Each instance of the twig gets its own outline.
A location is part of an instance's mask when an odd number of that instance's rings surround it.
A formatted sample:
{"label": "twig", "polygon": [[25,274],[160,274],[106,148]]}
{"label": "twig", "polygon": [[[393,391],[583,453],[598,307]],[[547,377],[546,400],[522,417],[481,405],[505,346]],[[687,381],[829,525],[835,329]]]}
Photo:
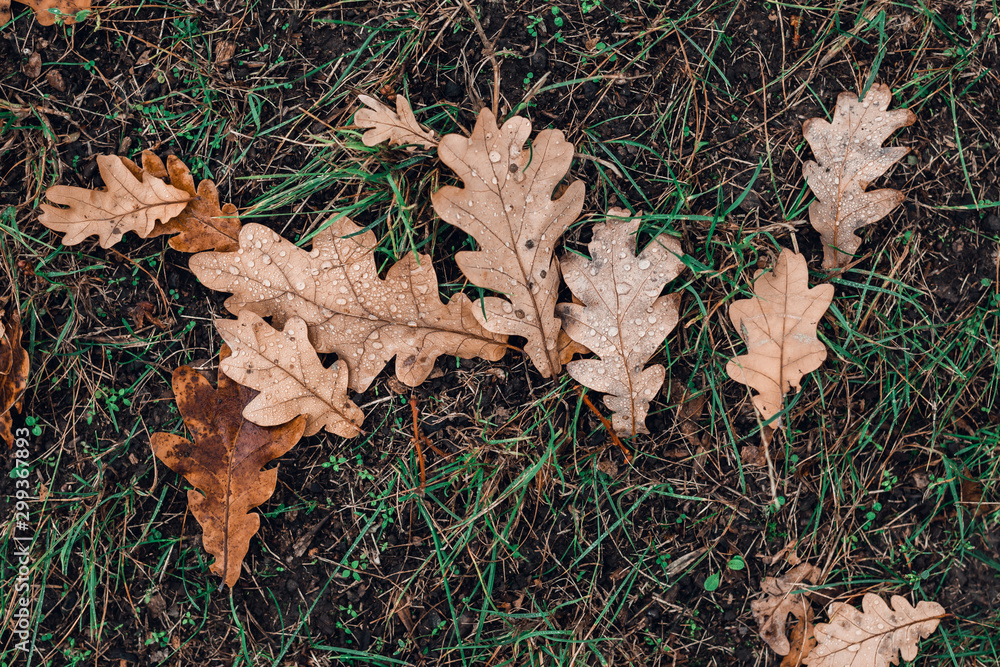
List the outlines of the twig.
{"label": "twig", "polygon": [[462,0],[462,3],[470,16],[484,46],[484,48],[492,64],[494,85],[493,87],[492,110],[494,117],[498,116],[498,109],[500,84],[499,65],[496,56],[495,48],[488,38],[479,20],[473,7],[469,4],[468,0]]}
{"label": "twig", "polygon": [[422,445],[424,441],[428,439],[420,432],[418,418],[419,414],[415,396],[411,396],[409,401],[412,411],[414,436],[412,441],[416,449],[419,464],[420,474],[420,489],[422,494],[426,486],[426,479],[425,462]]}
{"label": "twig", "polygon": [[632,464],[632,456],[616,434],[610,423],[599,411],[590,400],[581,388],[577,386],[577,391],[584,403],[597,417],[610,436],[614,444],[618,446],[623,453],[626,463]]}

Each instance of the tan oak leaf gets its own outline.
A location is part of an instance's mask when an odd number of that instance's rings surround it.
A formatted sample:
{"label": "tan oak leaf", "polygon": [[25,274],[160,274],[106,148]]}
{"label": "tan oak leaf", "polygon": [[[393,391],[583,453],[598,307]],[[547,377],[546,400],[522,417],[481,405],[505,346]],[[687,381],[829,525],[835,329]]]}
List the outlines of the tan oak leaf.
{"label": "tan oak leaf", "polygon": [[915,115],[907,109],[887,111],[892,95],[887,85],[874,84],[861,102],[854,94],[844,92],[839,95],[832,122],[819,118],[808,119],[803,124],[803,134],[817,160],[803,164],[803,173],[817,200],[810,205],[809,211],[811,224],[821,235],[824,245],[824,268],[831,269],[843,266],[858,249],[861,240],[855,233],[857,229],[882,219],[903,201],[903,193],[891,188],[866,191],[867,186],[910,151],[905,147],[881,147],[895,130],[915,123]]}
{"label": "tan oak leaf", "polygon": [[557,340],[561,324],[554,312],[559,284],[559,265],[553,254],[556,242],[583,209],[584,184],[574,180],[559,197],[552,198],[556,187],[567,174],[575,151],[559,129],[540,131],[528,151],[524,146],[531,132],[531,123],[523,117],[512,117],[499,128],[490,109],[481,110],[471,137],[451,133],[441,139],[437,154],[461,179],[465,187],[445,186],[432,195],[432,204],[440,217],[471,235],[479,245],[478,251],[457,252],[456,261],[465,275],[476,285],[505,295],[486,297],[473,305],[473,312],[486,328],[500,334],[521,336],[527,339],[525,351],[544,378],[556,375],[562,370]]}
{"label": "tan oak leaf", "polygon": [[300,415],[306,415],[305,435],[312,435],[323,429],[343,437],[353,437],[361,433],[364,414],[348,397],[348,370],[344,361],[339,361],[331,368],[325,368],[309,341],[306,323],[300,317],[289,318],[282,332],[274,329],[253,312],[247,310],[240,312],[238,320],[216,321],[216,327],[234,354],[222,362],[221,370],[235,381],[261,392],[244,409],[243,414],[249,421],[262,426],[271,426],[287,422]]}
{"label": "tan oak leaf", "polygon": [[811,608],[807,587],[819,583],[823,571],[808,563],[801,563],[780,577],[765,577],[760,585],[765,597],[751,601],[751,613],[758,624],[760,637],[779,655],[788,655],[791,649],[789,641],[787,623],[789,615],[808,622],[812,621]]}
{"label": "tan oak leaf", "polygon": [[480,357],[495,362],[506,353],[505,337],[485,330],[476,319],[471,302],[464,294],[457,294],[447,303],[441,303],[437,278],[429,256],[408,254],[391,266],[384,279],[379,277],[374,255],[378,244],[374,233],[357,227],[350,219],[334,217],[313,240],[312,251],[301,249],[267,228],[256,224],[245,225],[240,234],[240,250],[228,253],[201,253],[191,258],[190,267],[202,283],[214,290],[231,292],[225,307],[235,315],[246,309],[271,320],[279,328],[291,317],[300,317],[309,326],[309,338],[319,353],[336,353],[350,368],[350,387],[356,391],[365,391],[387,362],[396,356],[396,376],[409,386],[417,386],[428,377],[438,356]]}
{"label": "tan oak leaf", "polygon": [[119,241],[126,232],[132,231],[142,237],[148,236],[157,221],[165,222],[178,215],[186,208],[192,197],[186,192],[168,184],[159,178],[146,173],[138,178],[119,156],[107,155],[97,157],[98,168],[107,189],[93,190],[71,186],[57,185],[49,188],[46,194],[49,201],[67,208],[60,208],[47,204],[41,204],[42,213],[39,217],[39,222],[50,229],[64,234],[63,245],[74,245],[93,235],[98,236],[101,247],[109,248]]}
{"label": "tan oak leaf", "polygon": [[[245,420],[241,413],[256,393],[220,374],[217,389],[191,367],[183,366],[173,372],[172,383],[178,408],[194,442],[176,434],[153,433],[150,440],[153,453],[175,472],[184,476],[195,488],[188,491],[188,503],[192,513],[203,529],[202,543],[206,551],[216,557],[209,569],[231,587],[236,584],[251,538],[260,528],[260,515],[249,511],[269,499],[276,488],[277,468],[262,470],[265,465],[289,451],[302,437],[306,419],[298,418],[274,427],[262,427]],[[224,349],[222,359],[229,351]]]}
{"label": "tan oak leaf", "polygon": [[946,614],[945,610],[938,602],[920,601],[914,608],[904,597],[891,596],[891,607],[879,596],[870,593],[863,596],[861,611],[845,603],[831,602],[829,623],[816,624],[815,631],[817,644],[803,662],[811,667],[886,667],[899,664],[899,657],[908,662],[917,658],[919,639],[930,637]]}
{"label": "tan oak leaf", "polygon": [[659,392],[665,377],[663,365],[645,366],[678,322],[680,294],[660,295],[664,287],[683,271],[682,251],[678,241],[666,235],[657,236],[642,252],[636,254],[636,237],[641,221],[625,209],[612,208],[607,222],[594,225],[589,260],[577,255],[567,255],[562,261],[563,277],[572,292],[583,304],[560,303],[555,311],[570,338],[595,352],[599,358],[573,361],[566,365],[567,372],[581,384],[606,394],[604,402],[612,412],[612,426],[619,435],[628,436],[648,432],[644,422],[652,398]]}
{"label": "tan oak leaf", "polygon": [[[79,13],[91,9],[91,0],[16,0],[19,2],[35,10],[38,23],[43,26],[50,26],[56,24],[57,15],[66,26],[74,24]],[[7,23],[11,19],[10,6],[10,0],[0,0],[0,25]]]}
{"label": "tan oak leaf", "polygon": [[358,100],[369,108],[360,109],[355,115],[355,124],[363,128],[371,128],[361,137],[365,146],[374,146],[384,142],[394,145],[419,145],[425,148],[432,148],[438,145],[435,134],[418,123],[405,96],[397,94],[396,99],[396,110],[367,95],[359,95]]}
{"label": "tan oak leaf", "polygon": [[820,367],[828,354],[826,348],[817,338],[817,325],[834,298],[834,287],[826,283],[810,289],[808,285],[808,270],[805,257],[784,248],[771,272],[757,271],[754,277],[754,298],[736,301],[730,308],[730,318],[747,345],[748,353],[729,360],[726,371],[731,378],[757,391],[752,400],[763,419],[770,420],[782,410],[784,395],[792,389],[799,390],[802,376]]}

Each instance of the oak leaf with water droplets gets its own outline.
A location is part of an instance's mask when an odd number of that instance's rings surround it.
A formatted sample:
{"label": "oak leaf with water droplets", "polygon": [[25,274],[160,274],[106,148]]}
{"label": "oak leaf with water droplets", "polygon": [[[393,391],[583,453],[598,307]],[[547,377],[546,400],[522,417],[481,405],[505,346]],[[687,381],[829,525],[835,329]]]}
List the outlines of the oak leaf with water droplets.
{"label": "oak leaf with water droplets", "polygon": [[142,237],[148,236],[157,221],[165,222],[178,215],[186,208],[192,196],[150,174],[142,174],[139,178],[118,156],[104,155],[96,158],[103,181],[108,186],[104,189],[92,190],[71,186],[57,185],[48,189],[46,195],[49,200],[66,208],[60,208],[47,204],[41,204],[42,213],[39,217],[39,222],[54,231],[64,233],[63,245],[75,245],[93,234],[98,236],[101,247],[109,248],[119,241],[126,232],[132,231]]}
{"label": "oak leaf with water droplets", "polygon": [[803,124],[803,134],[817,160],[803,164],[803,173],[817,200],[810,205],[809,211],[811,224],[821,235],[824,245],[823,268],[830,269],[843,266],[860,245],[861,239],[854,233],[858,228],[877,221],[889,214],[903,199],[903,193],[891,188],[866,191],[867,186],[910,151],[905,147],[882,148],[882,144],[896,129],[914,124],[916,116],[907,109],[887,111],[892,96],[888,86],[877,84],[870,88],[863,101],[859,101],[856,95],[846,92],[839,94],[832,123],[820,118],[807,119]]}
{"label": "oak leaf with water droplets", "polygon": [[531,124],[526,118],[514,116],[498,128],[492,111],[482,109],[470,138],[455,133],[444,136],[438,145],[438,157],[458,175],[465,187],[445,186],[431,196],[435,211],[446,221],[473,236],[480,249],[456,253],[456,261],[465,275],[476,285],[501,293],[506,297],[490,296],[474,303],[472,311],[485,328],[493,332],[526,337],[525,351],[544,378],[556,375],[562,370],[557,340],[561,324],[554,312],[559,284],[559,265],[553,254],[556,241],[577,218],[583,207],[584,184],[574,180],[557,199],[552,194],[569,169],[575,150],[558,129],[539,131],[529,151],[523,148],[531,132]]}
{"label": "oak leaf with water droplets", "polygon": [[644,422],[652,398],[659,392],[665,377],[663,365],[645,366],[678,322],[680,294],[660,295],[666,284],[678,276],[684,267],[679,257],[683,254],[678,241],[666,235],[657,236],[643,251],[635,255],[636,236],[641,222],[639,218],[629,219],[630,211],[616,208],[610,210],[608,222],[594,225],[589,260],[576,255],[567,255],[562,262],[564,280],[583,305],[564,303],[557,305],[556,313],[570,338],[597,353],[600,359],[587,359],[570,362],[565,369],[576,380],[589,388],[606,393],[604,402],[613,413],[611,422],[616,433],[626,436],[649,432]]}
{"label": "oak leaf with water droplets", "polygon": [[216,558],[209,568],[231,587],[235,585],[252,536],[259,530],[260,516],[249,511],[266,501],[275,492],[277,468],[263,470],[263,466],[289,451],[302,436],[306,419],[298,418],[276,427],[262,427],[245,420],[241,413],[256,393],[220,374],[217,389],[190,367],[182,366],[173,372],[172,384],[179,410],[195,443],[175,434],[157,432],[151,436],[151,446],[155,455],[174,471],[183,476],[196,488],[188,491],[188,506],[203,529],[202,543],[206,551]]}
{"label": "oak leaf with water droplets", "polygon": [[748,352],[729,361],[726,370],[731,378],[756,390],[751,400],[765,421],[781,412],[784,394],[792,389],[799,390],[802,376],[820,367],[828,354],[826,348],[817,338],[817,324],[833,300],[834,286],[825,284],[809,289],[808,284],[808,269],[804,256],[785,249],[781,252],[772,272],[756,271],[754,278],[754,298],[736,301],[730,308],[730,318],[747,345]]}
{"label": "oak leaf with water droplets", "polygon": [[313,435],[323,429],[343,437],[353,437],[360,434],[365,414],[347,397],[348,383],[348,370],[344,361],[337,361],[332,368],[325,368],[309,341],[306,323],[300,317],[289,318],[282,332],[272,328],[255,313],[245,310],[240,313],[238,320],[224,320],[216,322],[216,327],[234,353],[220,365],[221,371],[237,382],[261,392],[243,410],[246,419],[263,427],[284,423],[300,415],[306,415],[305,436]]}
{"label": "oak leaf with water droplets", "polygon": [[892,609],[880,596],[869,593],[862,598],[862,612],[845,603],[833,602],[830,606],[830,622],[815,625],[815,636],[817,644],[803,662],[810,667],[886,667],[899,664],[900,653],[904,661],[913,661],[917,656],[919,639],[930,637],[946,614],[945,610],[938,602],[920,601],[914,608],[904,597],[891,596]]}
{"label": "oak leaf with water droplets", "polygon": [[417,386],[428,377],[438,356],[480,357],[492,361],[499,360],[506,351],[505,337],[487,331],[476,320],[470,300],[463,294],[457,294],[446,304],[440,300],[437,278],[429,256],[409,253],[389,269],[384,280],[378,274],[374,254],[378,244],[374,233],[357,227],[350,219],[334,217],[314,238],[311,252],[298,247],[264,226],[248,223],[240,233],[240,251],[227,253],[212,252],[195,255],[189,263],[194,274],[209,288],[233,293],[224,304],[233,315],[248,310],[271,320],[279,328],[291,317],[301,317],[309,327],[309,338],[319,353],[335,353],[349,365],[351,389],[365,391],[387,362],[396,356],[396,376],[409,386]]}

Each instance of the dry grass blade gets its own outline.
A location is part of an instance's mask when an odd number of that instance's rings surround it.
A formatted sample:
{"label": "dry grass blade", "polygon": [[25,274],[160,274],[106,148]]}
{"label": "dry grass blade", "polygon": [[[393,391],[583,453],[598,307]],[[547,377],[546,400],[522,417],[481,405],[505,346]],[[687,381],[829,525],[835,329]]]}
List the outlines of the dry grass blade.
{"label": "dry grass blade", "polygon": [[217,390],[191,367],[183,366],[174,371],[172,382],[179,410],[195,443],[175,434],[156,433],[151,436],[151,446],[155,455],[174,471],[183,476],[196,488],[188,492],[189,507],[204,531],[202,542],[207,552],[216,557],[209,569],[232,588],[239,577],[242,562],[249,548],[250,538],[259,530],[260,516],[249,511],[266,501],[275,492],[277,469],[262,470],[264,466],[289,451],[302,436],[306,420],[299,418],[277,427],[262,427],[246,421],[241,414],[256,393],[220,374]]}
{"label": "dry grass blade", "polygon": [[357,111],[355,115],[355,124],[363,128],[371,128],[361,137],[365,146],[374,146],[387,141],[391,145],[418,145],[431,149],[439,144],[433,132],[423,127],[418,123],[406,98],[402,95],[396,95],[396,111],[376,99],[366,95],[359,95],[358,99],[369,108]]}
{"label": "dry grass blade", "polygon": [[554,312],[559,280],[559,265],[553,254],[556,241],[583,210],[584,186],[581,181],[573,181],[561,196],[554,200],[552,194],[569,169],[575,149],[557,129],[539,132],[529,152],[523,149],[532,129],[528,119],[513,116],[499,129],[492,111],[482,109],[471,137],[452,134],[443,137],[438,148],[439,158],[456,172],[465,187],[445,186],[432,195],[432,203],[437,213],[445,220],[473,236],[480,246],[478,251],[457,253],[456,261],[466,276],[476,285],[502,293],[508,298],[488,297],[473,305],[474,314],[489,331],[526,338],[525,351],[544,378],[556,375],[562,370],[558,346],[560,323]]}
{"label": "dry grass blade", "polygon": [[49,200],[66,208],[59,208],[46,204],[41,204],[42,213],[39,217],[39,222],[50,229],[64,234],[63,245],[75,245],[93,234],[98,236],[101,247],[109,248],[119,241],[126,232],[132,231],[143,237],[148,236],[157,221],[165,222],[178,215],[187,207],[191,195],[150,174],[143,174],[139,177],[116,155],[97,156],[98,167],[107,189],[96,190],[60,185],[49,188],[46,194]]}
{"label": "dry grass blade", "polygon": [[22,331],[20,317],[15,305],[10,303],[10,315],[6,320],[6,324],[0,320],[0,436],[10,448],[14,442],[10,409],[22,410],[23,394],[26,389],[30,363],[29,356],[21,344]]}
{"label": "dry grass blade", "polygon": [[801,563],[781,577],[766,577],[761,584],[761,588],[767,597],[751,601],[751,609],[754,619],[758,624],[760,637],[779,655],[788,655],[791,649],[788,635],[787,620],[789,615],[802,620],[811,621],[811,606],[806,587],[818,583],[822,574],[820,569],[808,563]]}
{"label": "dry grass blade", "polygon": [[194,253],[210,250],[229,251],[237,249],[240,224],[237,207],[230,203],[221,205],[217,188],[214,182],[206,179],[201,181],[196,188],[194,178],[185,164],[174,155],[168,156],[166,165],[150,151],[142,151],[142,169],[123,159],[123,161],[137,177],[143,172],[168,181],[173,186],[187,193],[191,200],[180,214],[166,222],[158,222],[147,236],[149,238],[167,234],[176,234],[169,240],[169,245],[179,252]]}
{"label": "dry grass blade", "polygon": [[815,626],[817,645],[805,659],[804,664],[814,667],[886,667],[898,664],[900,654],[904,661],[913,661],[917,656],[919,639],[930,637],[946,614],[945,609],[937,602],[919,601],[915,609],[904,597],[891,596],[892,609],[879,595],[865,594],[862,600],[862,612],[845,603],[831,603],[830,608],[830,621]]}
{"label": "dry grass blade", "polygon": [[609,221],[594,226],[594,235],[589,247],[592,258],[588,260],[576,255],[568,255],[563,261],[563,279],[583,305],[560,303],[556,311],[568,336],[596,353],[600,358],[572,361],[565,369],[576,380],[589,388],[606,393],[604,404],[613,411],[612,425],[618,435],[627,436],[649,432],[644,423],[651,399],[659,392],[665,377],[663,365],[645,366],[677,324],[680,294],[661,295],[663,288],[683,270],[681,243],[666,235],[659,236],[644,250],[636,256],[636,236],[641,222],[640,218],[628,219],[629,211],[616,208],[609,210]]}
{"label": "dry grass blade", "polygon": [[727,372],[731,378],[758,391],[751,399],[765,421],[781,412],[784,394],[792,389],[799,390],[802,376],[820,367],[826,357],[826,347],[817,339],[817,324],[833,300],[834,286],[825,283],[809,290],[807,265],[804,256],[785,249],[781,253],[772,272],[757,271],[754,277],[754,298],[736,301],[730,308],[730,318],[748,347],[748,353],[728,361]]}
{"label": "dry grass blade", "polygon": [[855,231],[888,215],[903,199],[903,194],[895,189],[883,189],[865,192],[868,185],[907,153],[910,149],[903,147],[883,148],[882,144],[895,130],[914,123],[916,117],[909,109],[887,111],[892,94],[887,86],[876,83],[861,102],[854,94],[844,92],[839,95],[832,123],[816,117],[803,122],[803,134],[818,161],[803,164],[803,173],[817,200],[809,208],[811,225],[821,234],[824,245],[823,267],[829,269],[843,266],[858,249],[860,240]]}
{"label": "dry grass blade", "polygon": [[437,278],[429,256],[409,254],[390,268],[384,280],[379,277],[373,253],[378,245],[373,231],[364,232],[347,218],[336,219],[314,238],[312,251],[301,249],[262,225],[246,224],[240,235],[240,251],[228,253],[202,253],[191,258],[190,267],[197,277],[209,288],[232,293],[225,306],[235,315],[246,309],[271,320],[279,328],[291,317],[301,317],[309,327],[309,338],[319,353],[336,353],[349,366],[352,389],[364,392],[389,360],[396,356],[396,376],[409,386],[417,386],[428,377],[439,355],[498,360],[506,353],[505,337],[485,330],[476,319],[469,298],[459,293],[446,304],[440,300]]}
{"label": "dry grass blade", "polygon": [[238,320],[218,321],[216,325],[222,336],[233,351],[233,355],[221,363],[221,371],[239,383],[257,390],[261,393],[245,407],[243,415],[253,423],[268,426],[284,423],[300,415],[306,415],[305,435],[312,435],[323,429],[343,437],[352,437],[360,434],[365,414],[347,397],[348,383],[348,368],[339,360],[333,368],[325,369],[309,341],[306,323],[300,318],[289,318],[282,332],[272,328],[253,312],[247,310],[240,313]]}

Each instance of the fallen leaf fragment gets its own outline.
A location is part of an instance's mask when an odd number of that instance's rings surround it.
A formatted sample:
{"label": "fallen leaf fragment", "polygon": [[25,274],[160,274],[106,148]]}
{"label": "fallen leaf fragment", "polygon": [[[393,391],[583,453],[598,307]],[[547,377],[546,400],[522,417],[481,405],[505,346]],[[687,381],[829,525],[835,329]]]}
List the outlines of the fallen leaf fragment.
{"label": "fallen leaf fragment", "polygon": [[485,328],[496,333],[526,337],[525,351],[544,378],[556,375],[561,371],[558,337],[561,323],[554,313],[559,282],[559,265],[553,254],[555,243],[583,209],[584,184],[574,180],[560,197],[553,199],[553,192],[568,171],[575,152],[558,129],[539,132],[529,151],[523,148],[531,132],[531,123],[523,117],[512,117],[499,128],[490,109],[482,109],[470,138],[453,133],[443,137],[438,147],[438,157],[458,175],[465,187],[444,186],[432,195],[432,206],[441,218],[471,235],[479,245],[478,251],[456,253],[456,261],[465,275],[476,285],[498,292],[506,297],[490,296],[474,303],[472,311]]}
{"label": "fallen leaf fragment", "polygon": [[196,188],[194,178],[187,166],[174,155],[168,156],[166,165],[150,151],[142,151],[142,170],[168,180],[171,185],[187,193],[190,200],[180,214],[167,221],[157,223],[146,238],[169,234],[176,234],[169,241],[169,245],[179,252],[196,253],[209,250],[229,251],[238,249],[238,238],[241,225],[236,206],[231,203],[221,205],[217,188],[213,180],[203,179]]}
{"label": "fallen leaf fragment", "polygon": [[359,95],[358,100],[369,108],[361,109],[355,113],[355,124],[363,128],[371,128],[361,137],[365,146],[374,146],[384,142],[394,145],[419,145],[425,148],[433,148],[439,145],[434,133],[418,123],[406,98],[402,95],[396,95],[396,110],[367,95]]}
{"label": "fallen leaf fragment", "polygon": [[388,361],[396,356],[396,376],[408,386],[417,386],[429,376],[439,355],[499,360],[506,351],[505,337],[485,330],[476,319],[470,300],[459,293],[446,304],[441,302],[436,275],[429,256],[408,254],[389,269],[384,280],[379,277],[374,255],[378,244],[374,233],[357,227],[350,219],[336,217],[314,238],[311,252],[298,247],[264,226],[249,223],[241,230],[239,251],[201,253],[191,258],[190,267],[202,283],[212,289],[232,293],[224,305],[234,315],[246,310],[271,319],[275,327],[282,327],[291,317],[299,317],[309,326],[309,337],[318,353],[335,353],[348,365],[351,389],[364,392]]}
{"label": "fallen leaf fragment", "polygon": [[799,619],[811,618],[811,607],[807,587],[818,583],[823,573],[820,569],[808,563],[801,563],[780,577],[766,577],[761,584],[761,588],[767,597],[751,601],[751,609],[754,619],[758,624],[760,637],[779,655],[788,655],[791,649],[786,627],[788,616],[791,615]]}
{"label": "fallen leaf fragment", "polygon": [[360,433],[365,414],[347,397],[348,371],[345,362],[339,361],[331,368],[325,368],[309,342],[307,325],[301,318],[293,317],[287,321],[282,332],[272,328],[252,311],[243,310],[236,321],[226,320],[217,322],[216,327],[233,352],[232,356],[222,361],[220,367],[223,373],[242,385],[250,387],[261,392],[243,409],[243,417],[260,426],[273,426],[287,422],[302,414],[306,416],[305,435],[312,435],[323,429],[343,437],[354,437]]}
{"label": "fallen leaf fragment", "polygon": [[799,667],[817,644],[814,634],[815,629],[812,620],[812,612],[809,608],[806,617],[797,618],[794,624],[789,631],[790,649],[780,663],[780,667]]}
{"label": "fallen leaf fragment", "polygon": [[11,409],[21,410],[29,372],[30,361],[27,353],[21,344],[22,331],[20,317],[15,305],[10,304],[10,316],[0,321],[0,436],[11,448],[14,442]]}
{"label": "fallen leaf fragment", "polygon": [[184,476],[195,488],[188,492],[189,507],[203,529],[203,544],[207,552],[216,557],[209,569],[231,587],[237,582],[250,539],[260,528],[260,516],[249,511],[270,498],[276,486],[277,468],[263,470],[263,466],[289,451],[302,436],[306,419],[298,418],[276,427],[263,427],[244,420],[242,411],[255,395],[255,391],[237,384],[220,373],[217,390],[191,367],[183,366],[174,371],[172,382],[178,408],[195,442],[174,434],[156,433],[151,436],[151,446],[155,455],[174,471]]}
{"label": "fallen leaf fragment", "polygon": [[643,251],[636,255],[636,237],[641,221],[624,209],[612,208],[607,222],[594,225],[589,260],[577,255],[569,255],[563,259],[563,277],[573,293],[584,304],[562,303],[555,308],[564,330],[571,338],[596,353],[599,358],[574,361],[566,365],[567,372],[583,385],[606,394],[603,402],[612,412],[612,425],[617,435],[628,436],[649,432],[644,423],[651,399],[659,392],[666,376],[662,364],[644,368],[678,322],[680,294],[660,295],[666,284],[678,276],[684,267],[679,257],[683,254],[678,240],[661,234]]}
{"label": "fallen leaf fragment", "polygon": [[98,235],[101,247],[109,248],[119,241],[126,232],[132,231],[143,237],[148,236],[157,221],[165,222],[178,215],[185,209],[191,198],[189,194],[166,183],[160,178],[147,174],[137,177],[121,158],[113,155],[104,155],[96,158],[106,189],[96,190],[60,185],[50,187],[46,193],[48,200],[68,208],[60,208],[47,204],[41,204],[42,213],[39,217],[39,222],[50,229],[64,234],[63,245],[74,245],[93,235]]}
{"label": "fallen leaf fragment", "polygon": [[946,614],[945,609],[937,602],[919,601],[915,608],[902,596],[891,596],[892,609],[881,597],[868,593],[862,599],[862,612],[845,603],[833,602],[830,606],[830,622],[817,624],[815,630],[817,645],[805,659],[804,664],[814,667],[884,667],[898,664],[900,653],[904,661],[913,661],[917,656],[919,639],[930,637]]}
{"label": "fallen leaf fragment", "polygon": [[[73,25],[79,12],[89,10],[91,6],[91,0],[19,0],[17,1],[36,11],[36,19],[41,26],[50,26],[56,24],[57,14],[49,10],[55,10],[63,23],[67,25]],[[10,0],[0,0],[0,26],[10,20]]]}
{"label": "fallen leaf fragment", "polygon": [[785,249],[781,253],[772,272],[756,271],[754,278],[754,298],[736,301],[730,308],[730,318],[748,348],[748,353],[728,361],[727,372],[731,378],[758,391],[751,399],[764,420],[770,420],[782,410],[784,394],[792,389],[799,390],[802,376],[820,367],[827,355],[826,347],[817,339],[817,324],[833,300],[834,287],[826,283],[810,289],[808,285],[808,269],[804,256]]}
{"label": "fallen leaf fragment", "polygon": [[817,160],[803,164],[803,174],[817,199],[809,208],[811,225],[821,234],[824,245],[823,268],[831,269],[843,266],[858,249],[861,240],[854,232],[861,227],[882,219],[903,201],[903,193],[891,188],[867,191],[868,185],[909,152],[909,147],[883,148],[882,144],[895,130],[915,123],[915,115],[907,109],[887,111],[892,94],[885,84],[874,84],[861,102],[856,95],[846,92],[839,94],[832,123],[820,118],[807,119],[803,124],[803,134]]}

